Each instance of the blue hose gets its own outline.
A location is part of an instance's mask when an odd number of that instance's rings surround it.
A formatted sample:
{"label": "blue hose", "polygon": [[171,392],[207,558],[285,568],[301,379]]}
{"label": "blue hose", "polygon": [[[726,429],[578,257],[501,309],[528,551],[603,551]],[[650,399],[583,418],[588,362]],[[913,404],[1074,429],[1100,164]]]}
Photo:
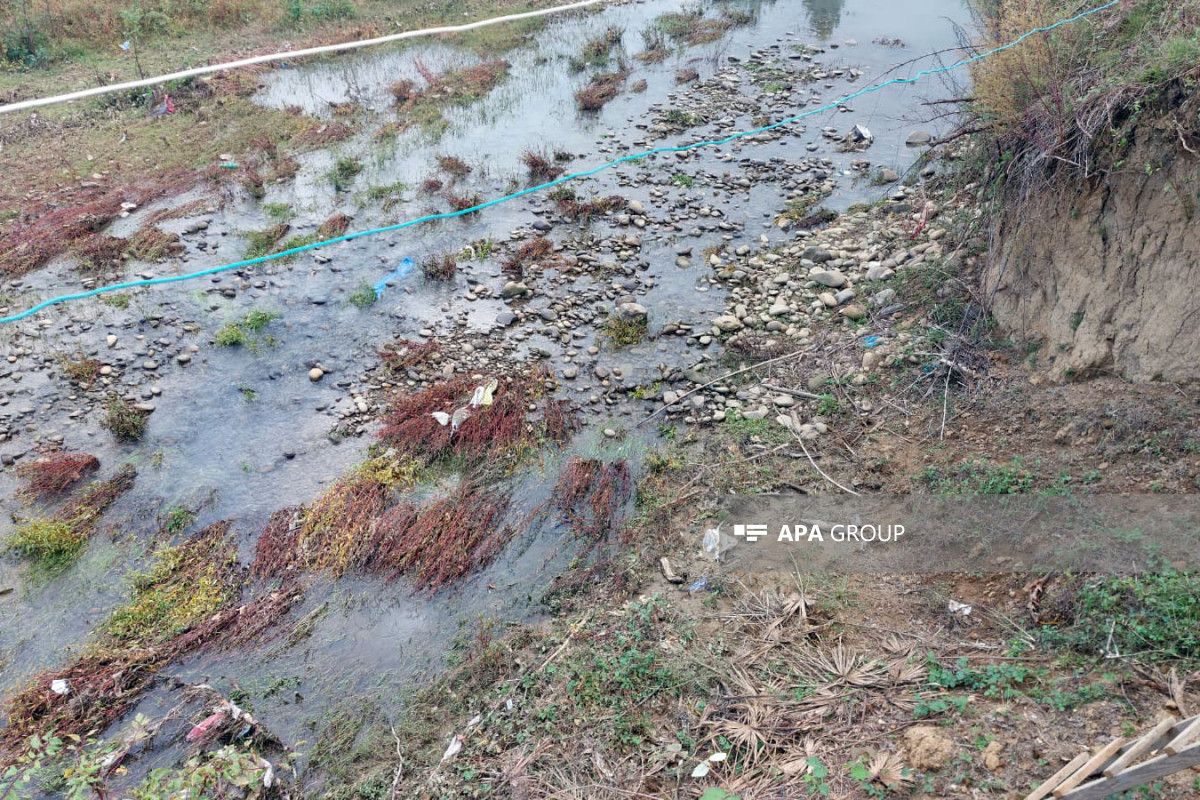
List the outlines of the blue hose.
{"label": "blue hose", "polygon": [[348,234],[270,254],[215,267],[183,275],[130,281],[48,299],[23,312],[0,318],[0,323],[17,322],[53,305],[95,296],[105,293],[135,288],[190,280],[283,258],[317,248],[355,239],[399,230],[426,222],[460,217],[574,180],[594,175],[609,168],[658,154],[682,152],[706,147],[721,146],[742,138],[773,130],[805,118],[834,109],[850,101],[894,84],[914,84],[921,78],[954,70],[1015,47],[1029,37],[1067,25],[1117,5],[1122,0],[1113,1],[1043,27],[1032,29],[1011,42],[945,66],[919,71],[909,78],[897,78],[859,90],[838,100],[784,119],[772,124],[732,134],[720,139],[704,141],[688,145],[655,148],[638,154],[624,156],[584,171],[564,175],[555,180],[512,193],[462,210],[431,214],[391,225]]}

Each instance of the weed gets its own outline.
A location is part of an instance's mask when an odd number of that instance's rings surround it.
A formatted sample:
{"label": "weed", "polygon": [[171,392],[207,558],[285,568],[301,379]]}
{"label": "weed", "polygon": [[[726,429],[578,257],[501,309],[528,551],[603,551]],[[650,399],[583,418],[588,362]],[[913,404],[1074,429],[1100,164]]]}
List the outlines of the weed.
{"label": "weed", "polygon": [[325,220],[318,228],[315,235],[317,240],[322,241],[340,237],[346,233],[350,223],[350,217],[344,214],[337,213]]}
{"label": "weed", "polygon": [[361,160],[348,156],[342,156],[337,158],[332,167],[326,174],[327,179],[331,182],[336,192],[343,192],[348,189],[353,179],[362,171],[363,167]]}
{"label": "weed", "polygon": [[127,249],[128,254],[137,259],[145,261],[154,262],[181,255],[186,249],[178,234],[166,232],[154,225],[149,225],[139,230],[129,241]]}
{"label": "weed", "polygon": [[100,425],[112,433],[117,440],[123,442],[131,442],[138,441],[143,437],[147,423],[148,413],[138,409],[130,402],[113,393],[108,396],[105,403],[105,416]]}
{"label": "weed", "polygon": [[530,150],[523,152],[521,159],[528,171],[529,185],[540,185],[554,180],[564,174],[564,169],[555,163],[553,157],[549,155],[543,150]]}
{"label": "weed", "polygon": [[[453,192],[446,192],[444,196],[451,209],[455,212],[478,213],[478,207],[483,203],[483,199],[481,195],[477,193],[469,195],[460,194]],[[468,211],[468,209],[476,209],[473,211]]]}
{"label": "weed", "polygon": [[439,169],[457,180],[464,178],[471,173],[472,169],[465,161],[457,157],[445,155],[436,155],[435,159]]}
{"label": "weed", "polygon": [[286,203],[263,203],[262,210],[267,217],[277,224],[290,222],[295,216],[295,212],[292,206]]}
{"label": "weed", "polygon": [[435,338],[422,342],[416,342],[400,339],[387,345],[378,353],[382,362],[394,375],[398,373],[402,374],[404,370],[427,365],[440,354],[440,344]]}
{"label": "weed", "polygon": [[348,297],[348,302],[357,307],[363,309],[370,307],[377,301],[378,297],[373,287],[368,284],[362,284],[360,288]]}
{"label": "weed", "polygon": [[247,232],[241,235],[249,242],[243,257],[247,259],[255,259],[269,254],[274,251],[277,244],[287,233],[291,227],[286,223],[280,223],[265,230]]}
{"label": "weed", "polygon": [[455,255],[451,253],[442,253],[444,254],[430,256],[422,261],[420,267],[423,275],[429,280],[443,282],[452,280],[457,272],[457,260]]}
{"label": "weed", "polygon": [[34,560],[39,568],[51,574],[70,566],[82,551],[93,534],[102,515],[118,498],[132,487],[136,474],[132,467],[126,465],[111,478],[93,483],[79,496],[73,499],[53,517],[28,519],[18,524],[15,533],[6,543],[7,548]]}
{"label": "weed", "polygon": [[625,69],[617,72],[605,73],[594,76],[589,84],[576,91],[574,96],[578,110],[586,112],[593,112],[598,111],[617,96],[628,74]]}
{"label": "weed", "polygon": [[123,310],[128,308],[132,300],[132,294],[121,292],[123,293],[108,293],[100,296],[100,302],[110,307]]}
{"label": "weed", "polygon": [[553,243],[545,237],[536,237],[522,243],[515,251],[509,253],[502,262],[502,268],[505,272],[518,277],[523,276],[527,265],[541,264],[545,265],[558,259],[553,253]]}
{"label": "weed", "polygon": [[99,360],[83,357],[80,353],[78,358],[74,360],[64,356],[60,357],[59,363],[64,373],[71,382],[84,389],[89,389],[99,377],[103,365]]}
{"label": "weed", "polygon": [[1135,654],[1151,659],[1200,659],[1200,578],[1195,573],[1166,571],[1129,576],[1106,576],[1087,581],[1076,591],[1072,600],[1075,619],[1061,629],[1045,631],[1046,638],[1089,654],[1108,654],[1111,648],[1124,656]]}
{"label": "weed", "polygon": [[631,317],[624,317],[617,315],[612,315],[606,320],[600,333],[601,337],[617,348],[628,347],[640,343],[646,338],[648,330],[648,321],[645,316]]}
{"label": "weed", "polygon": [[81,478],[85,474],[99,468],[99,460],[93,455],[80,453],[56,452],[43,456],[32,462],[20,465],[16,473],[27,482],[22,493],[30,497],[37,497],[60,494]]}
{"label": "weed", "polygon": [[248,313],[238,320],[226,324],[219,329],[214,338],[214,343],[218,346],[226,347],[249,346],[252,350],[256,347],[258,339],[254,334],[258,334],[272,321],[281,317],[280,313],[257,310]]}

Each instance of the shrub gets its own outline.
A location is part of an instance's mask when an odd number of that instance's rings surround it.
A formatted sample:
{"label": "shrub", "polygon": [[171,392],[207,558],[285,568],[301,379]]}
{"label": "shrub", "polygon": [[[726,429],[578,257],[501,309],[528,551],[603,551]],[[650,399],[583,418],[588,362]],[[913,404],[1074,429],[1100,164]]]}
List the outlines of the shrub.
{"label": "shrub", "polygon": [[457,272],[457,261],[455,255],[448,253],[444,253],[440,255],[431,256],[422,261],[421,268],[423,275],[428,279],[438,281],[450,281]]}
{"label": "shrub", "polygon": [[135,408],[133,404],[115,394],[110,394],[106,400],[105,407],[106,414],[101,423],[102,427],[108,429],[118,441],[127,442],[139,441],[143,437],[147,421],[148,413]]}
{"label": "shrub", "polygon": [[342,192],[347,190],[354,177],[358,175],[363,169],[362,163],[358,158],[343,156],[337,159],[331,169],[326,173],[326,177],[330,180],[336,192]]}
{"label": "shrub", "polygon": [[24,492],[29,496],[42,496],[58,494],[64,491],[77,481],[86,473],[91,472],[99,467],[99,460],[93,455],[82,453],[57,452],[49,454],[29,463],[23,464],[16,471],[27,483]]}
{"label": "shrub", "polygon": [[1193,572],[1165,572],[1156,574],[1098,577],[1084,583],[1073,596],[1074,620],[1061,630],[1047,632],[1049,637],[1088,654],[1106,655],[1109,648],[1114,647],[1124,656],[1135,654],[1151,659],[1200,659],[1200,575]]}

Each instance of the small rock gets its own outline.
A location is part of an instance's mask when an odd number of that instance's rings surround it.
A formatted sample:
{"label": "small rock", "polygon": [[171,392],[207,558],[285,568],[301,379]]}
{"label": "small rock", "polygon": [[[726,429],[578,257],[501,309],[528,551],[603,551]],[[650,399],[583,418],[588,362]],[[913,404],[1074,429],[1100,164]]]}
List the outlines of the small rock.
{"label": "small rock", "polygon": [[847,281],[846,277],[838,270],[815,270],[808,276],[813,280],[822,285],[835,289],[843,287]]}
{"label": "small rock", "polygon": [[714,320],[714,324],[721,332],[734,332],[740,330],[744,327],[743,323],[736,316],[730,315],[723,315]]}
{"label": "small rock", "polygon": [[921,146],[929,144],[932,140],[932,134],[925,130],[916,130],[909,135],[905,143],[909,146]]}
{"label": "small rock", "polygon": [[857,304],[850,304],[841,310],[841,314],[847,318],[856,321],[860,320],[866,317],[866,312],[864,308]]}
{"label": "small rock", "polygon": [[106,338],[108,348],[112,348],[116,346],[118,340],[117,336],[113,334],[109,334]]}
{"label": "small rock", "polygon": [[325,373],[320,367],[315,367],[310,369],[308,375],[310,381],[317,382],[321,380]]}

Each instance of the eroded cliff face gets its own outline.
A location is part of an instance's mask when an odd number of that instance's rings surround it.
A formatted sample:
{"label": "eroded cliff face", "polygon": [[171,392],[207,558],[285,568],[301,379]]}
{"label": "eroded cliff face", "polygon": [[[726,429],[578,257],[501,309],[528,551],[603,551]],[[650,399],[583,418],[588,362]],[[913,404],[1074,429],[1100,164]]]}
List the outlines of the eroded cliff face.
{"label": "eroded cliff face", "polygon": [[[1168,119],[1132,148],[1121,166],[1104,179],[1060,188],[1008,208],[997,223],[984,274],[984,294],[991,297],[992,312],[1018,343],[1038,344],[1037,361],[1059,378],[1113,373],[1134,381],[1200,381],[1200,159],[1181,144],[1180,133]],[[1200,150],[1200,137],[1183,138],[1192,150]]]}

